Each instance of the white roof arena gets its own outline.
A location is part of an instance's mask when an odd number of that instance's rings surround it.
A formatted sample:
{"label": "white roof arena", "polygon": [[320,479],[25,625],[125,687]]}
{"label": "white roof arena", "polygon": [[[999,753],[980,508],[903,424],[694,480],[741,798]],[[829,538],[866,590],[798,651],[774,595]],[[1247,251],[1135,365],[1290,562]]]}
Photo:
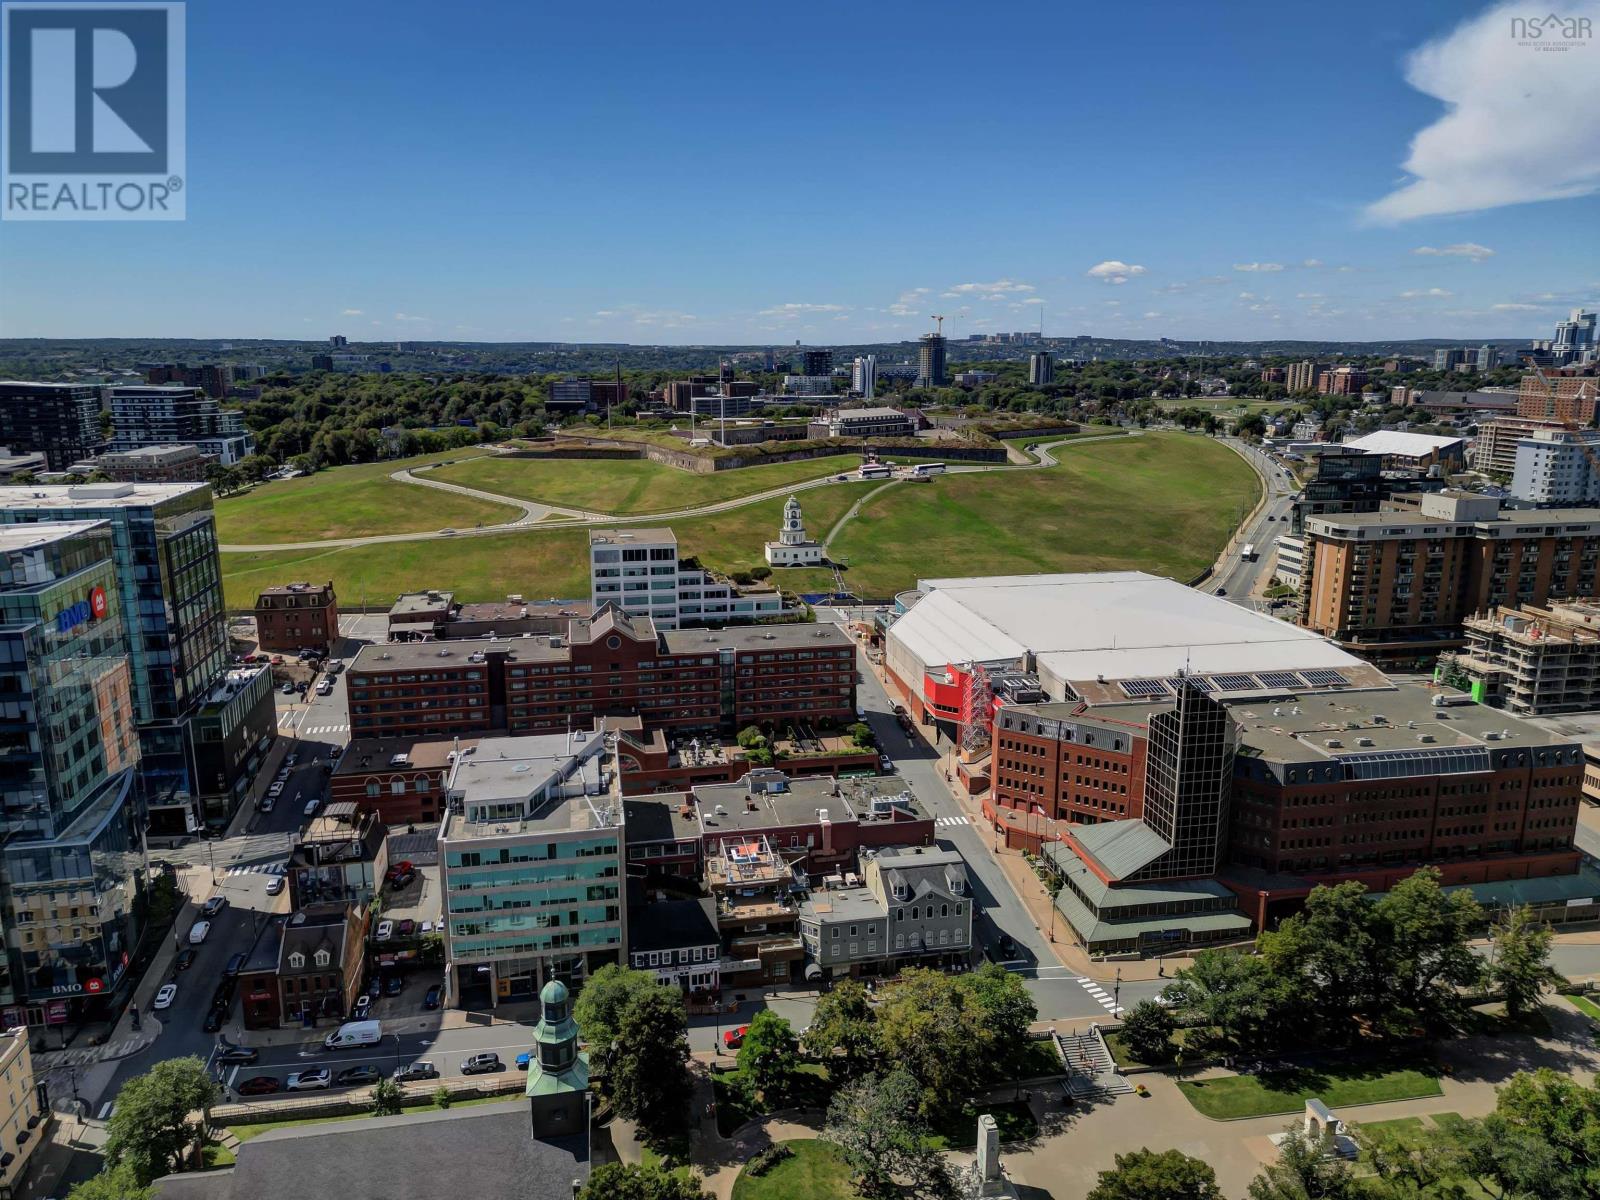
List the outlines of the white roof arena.
{"label": "white roof arena", "polygon": [[1108,680],[1317,668],[1363,668],[1368,665],[1316,634],[1167,579],[1140,572],[1107,572],[920,580],[921,597],[888,631],[887,658],[905,683],[920,689],[921,679],[909,677],[913,671],[941,673],[948,664],[1024,665],[1030,651],[1042,680],[1083,681]]}

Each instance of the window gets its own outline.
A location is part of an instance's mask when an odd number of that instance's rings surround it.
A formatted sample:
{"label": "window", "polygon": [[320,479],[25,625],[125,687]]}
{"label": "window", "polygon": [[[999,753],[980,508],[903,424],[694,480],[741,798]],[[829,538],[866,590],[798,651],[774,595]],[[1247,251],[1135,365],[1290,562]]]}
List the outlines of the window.
{"label": "window", "polygon": [[298,970],[302,969],[305,964],[305,956],[297,950],[289,955],[288,962],[291,969]]}
{"label": "window", "polygon": [[319,948],[314,955],[314,961],[316,966],[320,968],[324,968],[328,966],[331,958],[329,951],[325,948]]}

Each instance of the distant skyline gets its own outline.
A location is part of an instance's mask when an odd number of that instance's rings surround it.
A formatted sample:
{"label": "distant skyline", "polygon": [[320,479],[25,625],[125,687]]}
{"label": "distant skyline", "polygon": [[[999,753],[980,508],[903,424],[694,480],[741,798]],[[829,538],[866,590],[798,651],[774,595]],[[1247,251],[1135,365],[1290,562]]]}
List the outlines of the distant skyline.
{"label": "distant skyline", "polygon": [[[1514,36],[1513,17],[1548,15],[1548,4],[1466,5],[1445,0],[1317,5],[1158,3],[1131,10],[1041,3],[816,3],[797,9],[728,4],[547,6],[497,0],[453,7],[411,0],[282,1],[268,7],[196,0],[188,3],[188,221],[179,223],[0,223],[0,336],[245,338],[763,344],[895,341],[927,332],[940,312],[949,336],[1040,328],[1052,336],[1242,340],[1546,337],[1570,308],[1600,304],[1600,32],[1555,52]],[[1562,5],[1600,31],[1600,0]]]}

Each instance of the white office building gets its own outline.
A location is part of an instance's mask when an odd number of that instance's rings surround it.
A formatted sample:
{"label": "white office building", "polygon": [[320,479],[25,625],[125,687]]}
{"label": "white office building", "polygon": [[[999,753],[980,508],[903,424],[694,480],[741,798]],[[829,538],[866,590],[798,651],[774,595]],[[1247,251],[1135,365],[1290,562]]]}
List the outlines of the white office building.
{"label": "white office building", "polygon": [[1531,435],[1517,442],[1511,489],[1512,495],[1538,505],[1565,506],[1585,506],[1600,503],[1600,430],[1551,428],[1534,429]]}
{"label": "white office building", "polygon": [[1278,535],[1274,545],[1276,557],[1272,573],[1281,583],[1296,588],[1300,586],[1304,569],[1304,536],[1288,533]]}
{"label": "white office building", "polygon": [[659,630],[776,616],[783,612],[781,593],[769,587],[742,590],[713,577],[708,571],[680,563],[677,542],[671,528],[631,527],[590,532],[591,601],[596,608],[609,602],[630,615],[649,615]]}
{"label": "white office building", "polygon": [[796,395],[827,395],[833,393],[832,375],[813,376],[809,375],[784,375],[782,382],[782,390],[785,394]]}
{"label": "white office building", "polygon": [[877,367],[875,355],[857,356],[853,361],[851,390],[856,394],[866,398],[872,398],[875,394]]}

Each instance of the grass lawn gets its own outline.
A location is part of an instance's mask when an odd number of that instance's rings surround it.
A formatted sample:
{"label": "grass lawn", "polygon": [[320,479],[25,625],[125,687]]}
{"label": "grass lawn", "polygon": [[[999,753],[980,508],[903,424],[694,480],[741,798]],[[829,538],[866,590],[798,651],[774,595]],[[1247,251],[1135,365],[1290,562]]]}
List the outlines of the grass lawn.
{"label": "grass lawn", "polygon": [[[228,1125],[228,1129],[242,1142],[273,1130],[292,1127],[366,1119],[373,1115],[370,1110],[355,1113]],[[449,1107],[455,1108],[517,1100],[519,1093],[507,1092],[500,1095],[455,1100]],[[431,1099],[423,1103],[405,1105],[401,1115],[441,1110]]]}
{"label": "grass lawn", "polygon": [[944,476],[930,483],[893,488],[869,501],[832,546],[833,555],[851,564],[844,580],[857,595],[886,598],[940,567],[965,575],[1140,569],[1186,581],[1213,561],[1235,524],[1259,495],[1259,481],[1250,466],[1220,442],[1176,434],[1150,433],[1134,438],[1084,442],[1063,448],[1059,466],[1041,470]]}
{"label": "grass lawn", "polygon": [[[570,527],[448,539],[289,551],[223,553],[222,564],[225,599],[231,609],[250,609],[261,586],[294,578],[331,579],[346,604],[387,605],[402,591],[426,587],[450,588],[461,602],[498,600],[515,593],[541,598],[588,599],[588,529]],[[764,565],[763,544],[776,537],[785,499],[775,498],[726,512],[671,522],[684,555],[695,555],[711,570],[732,571]],[[807,525],[819,538],[856,500],[879,484],[855,482],[817,489],[801,496]],[[825,570],[776,571],[771,582],[785,590],[831,590],[831,575]]]}
{"label": "grass lawn", "polygon": [[1134,1066],[1180,1066],[1189,1061],[1188,1049],[1191,1039],[1198,1043],[1198,1052],[1194,1057],[1204,1060],[1215,1056],[1213,1035],[1217,1032],[1215,1027],[1184,1027],[1175,1031],[1172,1040],[1178,1051],[1174,1057],[1161,1063],[1147,1063],[1136,1057],[1126,1045],[1119,1030],[1104,1034],[1108,1050],[1119,1067],[1126,1068]]}
{"label": "grass lawn", "polygon": [[929,1142],[935,1149],[946,1150],[971,1148],[976,1144],[977,1118],[986,1113],[995,1118],[1001,1143],[1032,1140],[1038,1133],[1037,1123],[1026,1103],[1019,1102],[968,1104],[955,1116],[935,1131]]}
{"label": "grass lawn", "polygon": [[330,468],[307,477],[268,482],[242,494],[215,501],[219,541],[225,544],[267,544],[493,524],[515,519],[518,509],[391,480],[389,474],[404,467],[481,455],[482,451],[471,449],[408,459]]}
{"label": "grass lawn", "polygon": [[792,1152],[792,1156],[779,1163],[768,1174],[757,1177],[743,1171],[733,1185],[732,1200],[860,1200],[851,1182],[852,1172],[834,1148],[821,1140],[803,1139],[784,1143]]}
{"label": "grass lawn", "polygon": [[1582,995],[1568,994],[1565,998],[1579,1011],[1592,1018],[1600,1020],[1600,1007]]}
{"label": "grass lawn", "polygon": [[236,1161],[235,1152],[216,1142],[208,1142],[203,1149],[203,1157],[204,1169],[218,1169],[233,1166]]}
{"label": "grass lawn", "polygon": [[1000,1083],[1063,1075],[1065,1070],[1052,1041],[1045,1039],[1036,1040],[1030,1039],[1014,1047],[1004,1060],[998,1064],[996,1077]]}
{"label": "grass lawn", "polygon": [[1223,1120],[1302,1111],[1306,1099],[1317,1097],[1334,1110],[1358,1105],[1442,1094],[1436,1070],[1430,1066],[1395,1067],[1387,1070],[1375,1066],[1326,1070],[1306,1069],[1266,1076],[1228,1076],[1205,1080],[1180,1081],[1178,1085],[1195,1109],[1209,1118]]}
{"label": "grass lawn", "polygon": [[857,455],[837,455],[816,459],[697,474],[644,460],[601,460],[491,457],[461,462],[430,472],[430,477],[509,496],[595,512],[634,514],[669,511],[727,500],[855,469],[861,461]]}

